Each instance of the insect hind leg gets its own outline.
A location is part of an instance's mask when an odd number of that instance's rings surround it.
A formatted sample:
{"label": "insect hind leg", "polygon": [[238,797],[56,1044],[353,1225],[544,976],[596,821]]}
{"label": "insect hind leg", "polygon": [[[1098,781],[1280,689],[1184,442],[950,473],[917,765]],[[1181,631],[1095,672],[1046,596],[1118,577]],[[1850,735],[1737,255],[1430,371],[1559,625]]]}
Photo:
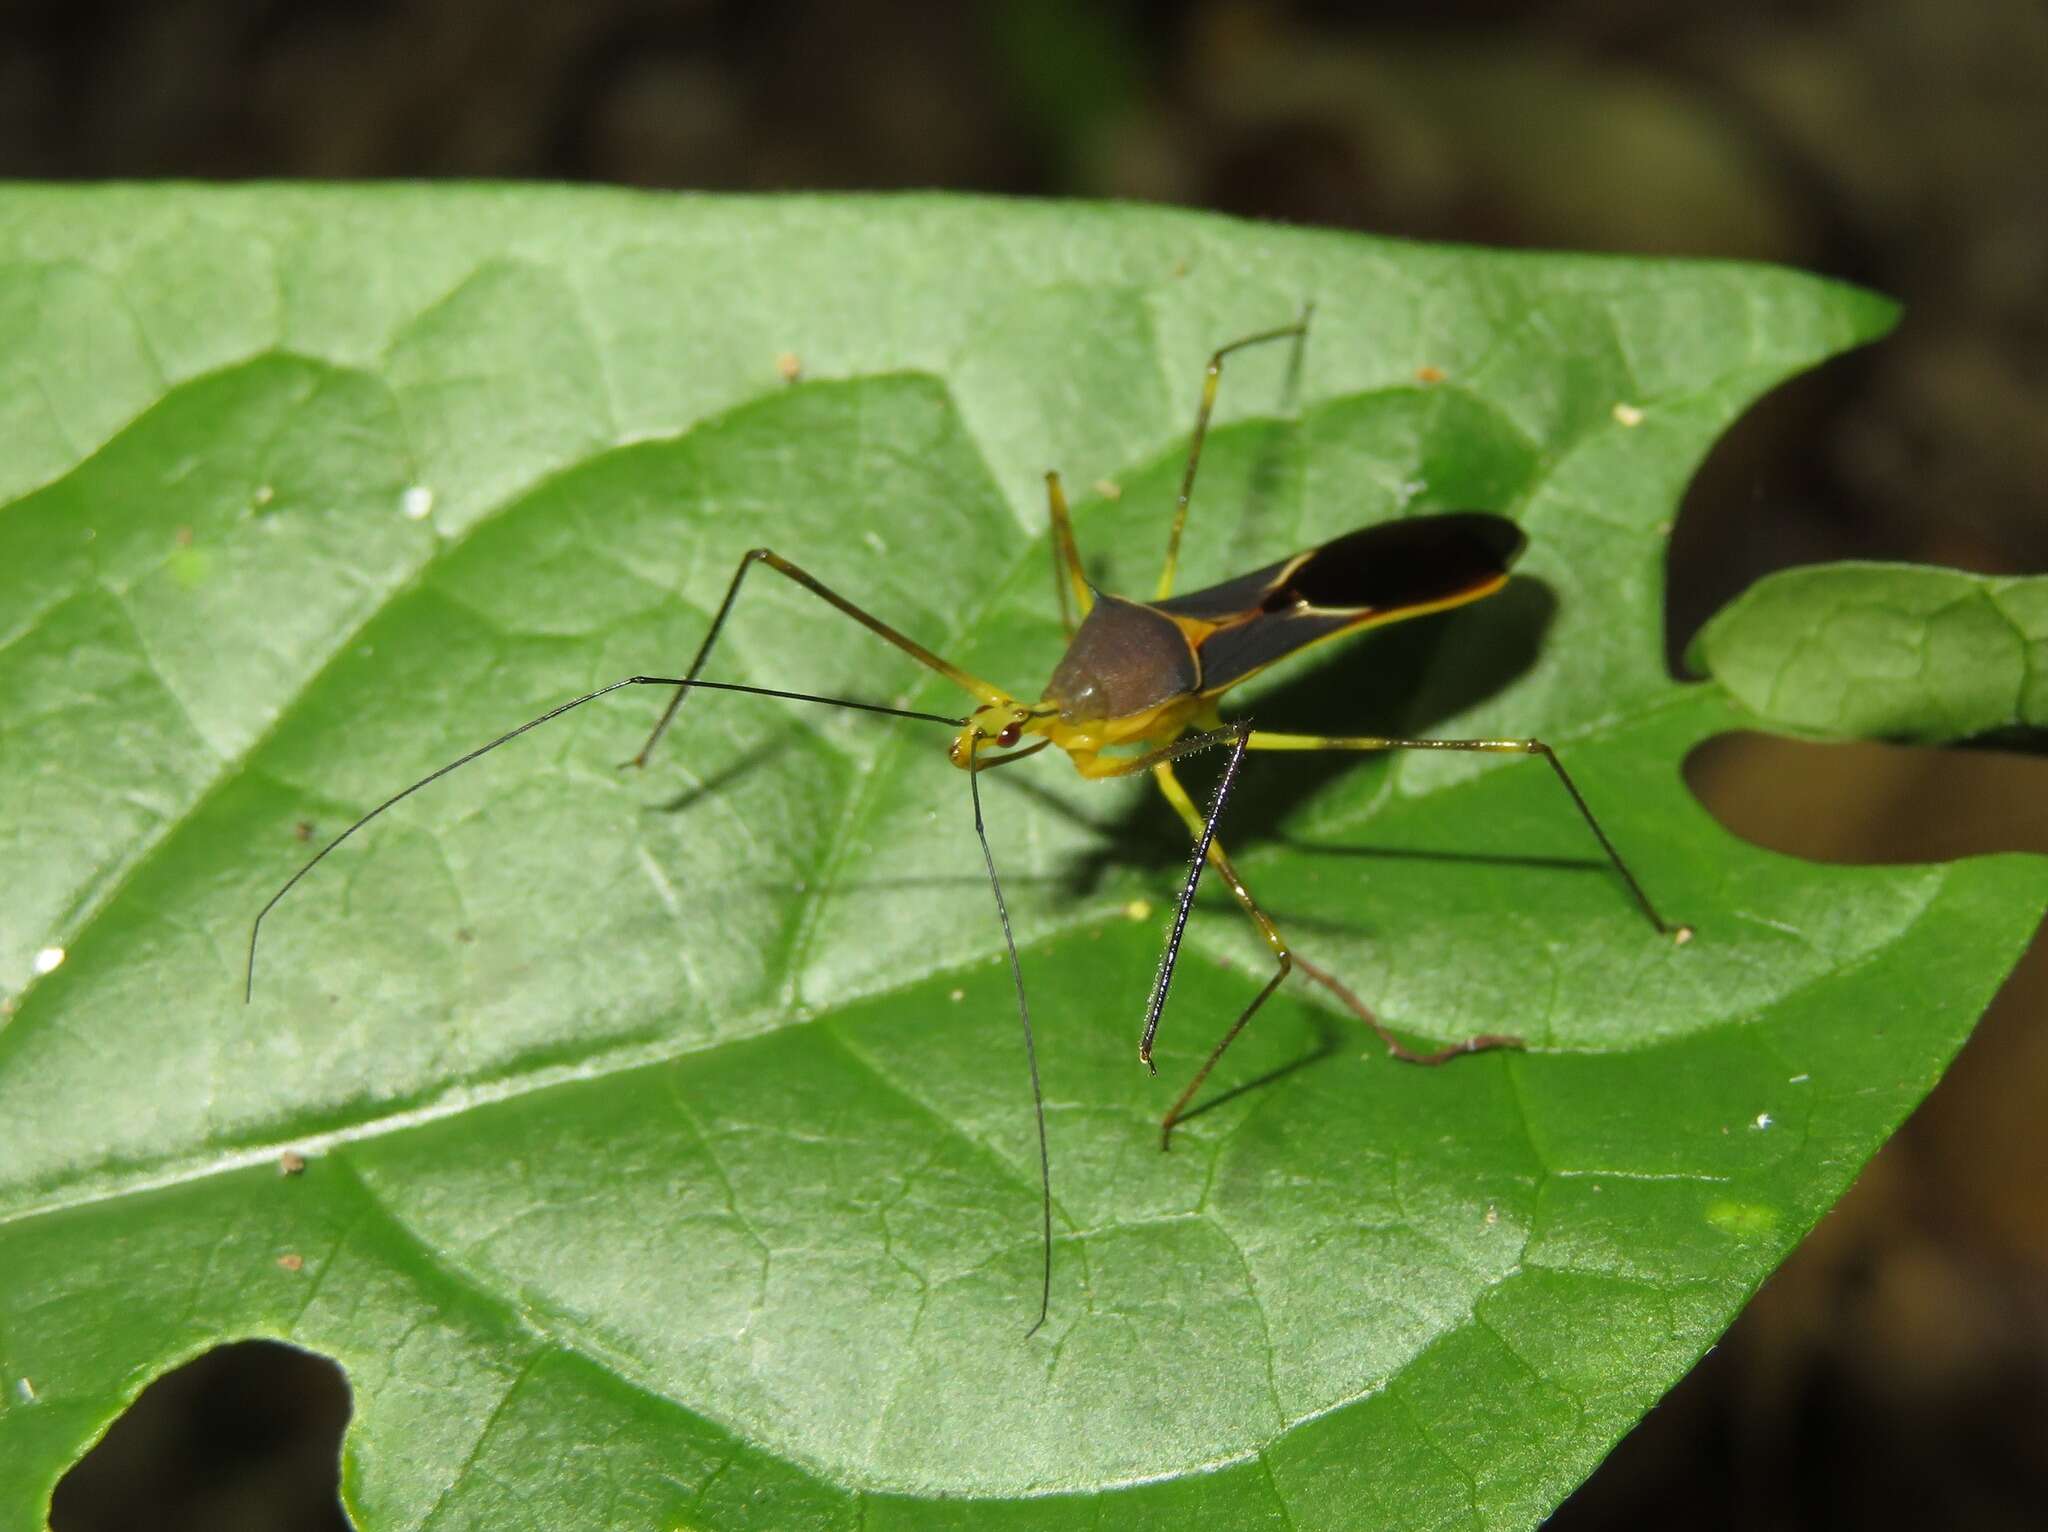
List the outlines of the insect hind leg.
{"label": "insect hind leg", "polygon": [[1538,739],[1416,739],[1370,736],[1327,736],[1288,734],[1259,730],[1251,732],[1246,742],[1249,749],[1378,753],[1401,751],[1438,751],[1533,755],[1544,759],[1644,916],[1658,933],[1671,938],[1675,945],[1685,945],[1694,935],[1691,926],[1668,921],[1662,916],[1594,814],[1588,802],[1550,745]]}

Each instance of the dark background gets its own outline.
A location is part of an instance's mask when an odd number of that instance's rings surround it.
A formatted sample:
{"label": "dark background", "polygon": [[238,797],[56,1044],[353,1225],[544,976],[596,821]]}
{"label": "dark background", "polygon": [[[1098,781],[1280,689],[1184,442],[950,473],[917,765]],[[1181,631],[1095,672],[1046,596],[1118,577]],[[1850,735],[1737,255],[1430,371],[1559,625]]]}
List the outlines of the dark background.
{"label": "dark background", "polygon": [[[1461,0],[1391,5],[838,0],[344,3],[340,0],[14,0],[0,7],[0,175],[15,177],[522,177],[716,189],[928,187],[1156,200],[1425,239],[1777,260],[1869,284],[1908,303],[1898,335],[1777,392],[1722,442],[1688,496],[1673,544],[1670,631],[1674,657],[1705,616],[1763,571],[1831,557],[1913,558],[1983,571],[2048,571],[2048,14],[2035,0],[1796,0],[1703,7],[1691,0]],[[2048,949],[2038,942],[1952,1073],[1722,1342],[1554,1518],[1555,1528],[2036,1528],[2048,1521],[2048,1078]],[[346,1389],[328,1363],[254,1343],[222,1350],[159,1384],[58,1492],[56,1529],[341,1527],[333,1486]],[[1737,832],[1777,848],[1840,861],[1919,860],[2020,846],[2048,853],[2048,775],[2035,738],[2003,741],[2017,753],[1820,747],[1747,738],[1716,741],[1688,764],[1693,786]]]}

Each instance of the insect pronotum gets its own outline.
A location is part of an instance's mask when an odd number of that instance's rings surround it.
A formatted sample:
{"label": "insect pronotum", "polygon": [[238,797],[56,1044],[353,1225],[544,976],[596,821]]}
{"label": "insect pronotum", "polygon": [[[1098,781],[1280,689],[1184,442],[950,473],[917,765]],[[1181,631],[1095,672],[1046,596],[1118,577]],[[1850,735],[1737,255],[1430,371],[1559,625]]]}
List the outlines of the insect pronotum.
{"label": "insect pronotum", "polygon": [[[333,837],[268,900],[252,922],[244,996],[252,995],[256,946],[263,920],[284,896],[343,841],[405,797],[546,722],[627,686],[670,687],[669,701],[630,766],[643,766],[692,689],[735,692],[938,723],[955,729],[948,759],[968,773],[974,822],[1003,932],[1026,1050],[1040,1158],[1043,1264],[1037,1331],[1049,1309],[1052,1251],[1050,1160],[1033,1033],[1016,948],[982,814],[978,774],[1057,746],[1087,779],[1149,774],[1193,837],[1193,850],[1144,1016],[1137,1054],[1148,1070],[1189,915],[1205,867],[1222,878],[1274,957],[1274,973],[1228,1027],[1161,1118],[1161,1148],[1226,1050],[1289,974],[1297,969],[1370,1026],[1396,1059],[1432,1066],[1460,1054],[1522,1044],[1514,1035],[1483,1034],[1422,1054],[1407,1048],[1346,985],[1296,953],[1233,865],[1216,833],[1248,752],[1432,750],[1536,755],[1546,762],[1654,930],[1683,943],[1692,932],[1661,917],[1550,746],[1537,739],[1421,739],[1280,733],[1221,718],[1217,704],[1226,692],[1282,659],[1355,631],[1474,602],[1502,588],[1524,541],[1513,521],[1480,510],[1422,516],[1365,527],[1203,590],[1174,594],[1179,548],[1224,361],[1245,347],[1286,339],[1305,341],[1310,314],[1217,348],[1208,360],[1159,580],[1149,601],[1101,593],[1086,580],[1059,475],[1046,474],[1055,579],[1068,646],[1037,701],[1027,701],[947,661],[765,546],[743,555],[695,656],[682,677],[634,675],[570,700],[469,752],[390,796]],[[700,677],[748,576],[759,565],[784,576],[969,694],[978,705],[961,717]],[[1230,752],[1206,812],[1197,807],[1174,773],[1176,760],[1213,747]]]}

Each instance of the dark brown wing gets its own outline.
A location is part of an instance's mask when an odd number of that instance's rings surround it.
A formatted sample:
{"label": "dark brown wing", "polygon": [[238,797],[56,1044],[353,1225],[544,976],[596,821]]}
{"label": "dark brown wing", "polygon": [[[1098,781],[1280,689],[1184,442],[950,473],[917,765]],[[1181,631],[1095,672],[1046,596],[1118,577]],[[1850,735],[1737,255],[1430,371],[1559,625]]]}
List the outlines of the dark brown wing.
{"label": "dark brown wing", "polygon": [[1484,512],[1459,512],[1399,520],[1361,529],[1247,575],[1152,605],[1173,618],[1192,619],[1188,627],[1214,626],[1196,638],[1203,695],[1215,695],[1285,656],[1356,627],[1397,620],[1474,600],[1499,588],[1525,543],[1520,530],[1506,518]]}

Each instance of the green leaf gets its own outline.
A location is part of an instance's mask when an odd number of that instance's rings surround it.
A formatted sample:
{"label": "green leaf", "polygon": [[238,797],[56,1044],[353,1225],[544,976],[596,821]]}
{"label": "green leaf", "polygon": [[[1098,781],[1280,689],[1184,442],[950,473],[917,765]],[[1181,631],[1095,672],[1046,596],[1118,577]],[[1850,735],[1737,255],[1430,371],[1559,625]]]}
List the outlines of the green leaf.
{"label": "green leaf", "polygon": [[1696,639],[1690,657],[1760,720],[1775,728],[1807,734],[1928,742],[1963,738],[2003,728],[2048,728],[2048,577],[1992,578],[1949,570],[1897,565],[1848,564],[1791,570],[1762,580],[1715,617]]}
{"label": "green leaf", "polygon": [[[0,1522],[33,1525],[54,1482],[152,1376],[228,1338],[275,1336],[337,1358],[355,1391],[344,1490],[360,1527],[1532,1527],[1709,1343],[1935,1079],[2034,925],[2048,870],[2023,857],[1886,869],[1810,866],[1735,841],[1686,792],[1682,756],[1750,715],[1720,685],[1673,683],[1659,657],[1665,532],[1690,469],[1730,418],[1772,383],[1890,325],[1882,300],[1781,270],[1436,249],[1145,209],[912,199],[728,201],[530,188],[56,189],[0,193],[0,801],[7,803],[0,922]],[[1418,1040],[1514,1029],[1532,1048],[1414,1070],[1303,986],[1286,988],[1232,1051],[1168,1156],[1156,1148],[1160,1110],[1269,971],[1265,950],[1219,889],[1198,908],[1152,1081],[1131,1054],[1185,840],[1143,783],[1087,784],[1050,758],[989,776],[984,791],[1040,1034],[1057,1202],[1052,1320],[1037,1334],[1037,1160],[1014,1008],[960,777],[939,727],[700,694],[644,773],[620,773],[662,699],[629,688],[414,796],[319,867],[270,920],[254,1005],[238,993],[248,920],[315,843],[401,785],[572,694],[687,661],[744,548],[766,542],[955,661],[1029,694],[1059,654],[1039,475],[1066,471],[1091,573],[1141,595],[1153,580],[1204,357],[1317,301],[1296,388],[1284,345],[1232,359],[1189,531],[1189,589],[1364,522],[1469,504],[1515,516],[1532,545],[1502,597],[1304,658],[1247,700],[1269,726],[1548,738],[1658,901],[1699,932],[1684,948],[1653,937],[1543,769],[1525,760],[1260,758],[1224,829],[1250,885],[1304,950]],[[714,661],[717,677],[949,710],[959,696],[792,585],[757,575]]]}

